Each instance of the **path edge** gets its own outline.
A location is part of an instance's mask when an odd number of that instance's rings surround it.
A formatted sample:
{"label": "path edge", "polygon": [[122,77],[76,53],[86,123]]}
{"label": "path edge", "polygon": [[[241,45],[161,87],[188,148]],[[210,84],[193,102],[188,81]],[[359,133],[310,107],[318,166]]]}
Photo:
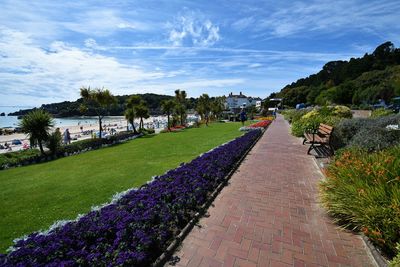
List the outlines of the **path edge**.
{"label": "path edge", "polygon": [[268,127],[266,129],[262,130],[261,134],[257,137],[249,148],[245,152],[241,157],[234,165],[230,172],[226,175],[224,179],[211,194],[206,202],[202,205],[200,209],[189,222],[173,240],[166,250],[150,265],[153,267],[159,267],[164,265],[170,258],[184,239],[190,232],[197,223],[206,213],[208,209],[219,194],[226,185],[232,176],[237,170],[249,153],[258,142],[264,134]]}

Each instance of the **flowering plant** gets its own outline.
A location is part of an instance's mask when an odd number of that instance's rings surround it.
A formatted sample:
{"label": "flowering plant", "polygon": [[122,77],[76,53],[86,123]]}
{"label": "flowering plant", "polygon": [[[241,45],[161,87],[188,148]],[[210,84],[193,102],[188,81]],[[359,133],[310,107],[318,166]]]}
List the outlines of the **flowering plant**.
{"label": "flowering plant", "polygon": [[206,201],[211,192],[220,184],[242,156],[251,146],[261,133],[261,130],[253,130],[239,137],[198,157],[192,161],[157,177],[151,182],[138,189],[129,190],[118,199],[109,204],[94,210],[74,221],[69,221],[45,233],[34,233],[16,242],[11,252],[0,256],[0,266],[106,266],[146,266],[151,264],[168,246],[173,239]]}

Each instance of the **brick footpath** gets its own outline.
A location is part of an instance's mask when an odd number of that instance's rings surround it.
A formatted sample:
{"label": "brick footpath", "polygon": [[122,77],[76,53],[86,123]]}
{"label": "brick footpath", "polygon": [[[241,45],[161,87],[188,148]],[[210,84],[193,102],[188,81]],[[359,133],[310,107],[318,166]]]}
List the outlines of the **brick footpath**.
{"label": "brick footpath", "polygon": [[375,266],[367,253],[363,242],[360,237],[340,229],[332,223],[318,203],[318,181],[323,178],[312,158],[306,154],[307,147],[301,145],[301,141],[289,135],[289,124],[279,115],[232,177],[228,186],[224,188],[208,211],[209,216],[202,218],[197,226],[191,231],[175,254],[180,259],[176,266],[332,266]]}

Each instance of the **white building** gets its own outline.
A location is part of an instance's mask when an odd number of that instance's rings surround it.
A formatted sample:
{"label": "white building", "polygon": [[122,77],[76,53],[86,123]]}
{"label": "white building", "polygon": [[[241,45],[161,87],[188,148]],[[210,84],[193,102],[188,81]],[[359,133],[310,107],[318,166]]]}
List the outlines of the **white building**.
{"label": "white building", "polygon": [[242,94],[242,92],[241,91],[239,95],[235,95],[231,92],[226,98],[226,107],[231,110],[241,108],[252,106],[256,106],[257,101],[261,101],[261,98],[258,98],[248,97]]}

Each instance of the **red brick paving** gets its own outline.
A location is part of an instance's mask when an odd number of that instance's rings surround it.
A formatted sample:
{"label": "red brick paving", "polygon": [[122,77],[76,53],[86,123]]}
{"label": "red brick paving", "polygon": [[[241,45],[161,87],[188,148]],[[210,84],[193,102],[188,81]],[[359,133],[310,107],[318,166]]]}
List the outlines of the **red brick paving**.
{"label": "red brick paving", "polygon": [[360,237],[340,229],[332,223],[318,203],[318,181],[323,178],[311,156],[306,155],[307,147],[302,145],[300,140],[290,136],[288,123],[279,116],[251,151],[232,178],[229,185],[225,187],[209,209],[210,216],[200,220],[199,227],[195,227],[184,240],[180,249],[174,254],[181,259],[175,266],[261,266],[374,266],[366,251],[364,244]]}

